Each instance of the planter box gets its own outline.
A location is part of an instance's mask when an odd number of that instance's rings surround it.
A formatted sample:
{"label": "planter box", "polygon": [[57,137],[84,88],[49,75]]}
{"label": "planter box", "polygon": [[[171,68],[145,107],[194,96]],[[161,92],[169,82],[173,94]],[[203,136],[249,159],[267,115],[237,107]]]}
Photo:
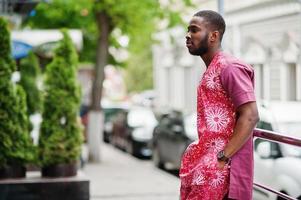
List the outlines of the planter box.
{"label": "planter box", "polygon": [[14,165],[13,166],[9,166],[1,168],[0,169],[0,180],[10,178],[25,178],[26,174],[26,168],[22,166]]}
{"label": "planter box", "polygon": [[75,163],[71,163],[73,164],[58,164],[45,167],[42,167],[41,169],[42,177],[49,177],[53,178],[62,177],[67,177],[76,176],[77,172],[77,164]]}
{"label": "planter box", "polygon": [[27,172],[27,178],[19,179],[12,179],[0,180],[0,199],[3,200],[42,200],[70,200],[89,200],[89,180],[80,172],[78,172],[78,175],[73,177],[57,178],[41,178],[40,172]]}

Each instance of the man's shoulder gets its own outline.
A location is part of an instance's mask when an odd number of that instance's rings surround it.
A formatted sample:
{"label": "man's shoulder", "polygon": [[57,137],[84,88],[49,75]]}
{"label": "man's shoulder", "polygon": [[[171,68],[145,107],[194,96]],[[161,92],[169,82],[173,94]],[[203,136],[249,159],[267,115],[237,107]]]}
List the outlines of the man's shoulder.
{"label": "man's shoulder", "polygon": [[243,69],[249,71],[253,71],[253,67],[246,63],[242,60],[230,54],[226,53],[223,52],[222,57],[220,64],[222,65],[223,70],[230,70],[234,68],[238,68]]}

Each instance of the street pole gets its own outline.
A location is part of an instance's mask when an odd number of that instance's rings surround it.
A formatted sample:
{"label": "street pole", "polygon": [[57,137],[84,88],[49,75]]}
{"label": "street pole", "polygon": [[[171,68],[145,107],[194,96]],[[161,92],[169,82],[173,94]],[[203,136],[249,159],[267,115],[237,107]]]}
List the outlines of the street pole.
{"label": "street pole", "polygon": [[298,19],[299,23],[299,35],[298,33],[299,37],[299,53],[296,65],[297,71],[297,101],[300,101],[301,99],[301,24],[300,26],[301,22],[301,0],[297,0],[297,1],[299,4],[299,18],[298,16],[299,20]]}
{"label": "street pole", "polygon": [[219,14],[223,16],[224,14],[224,0],[218,0],[218,10]]}
{"label": "street pole", "polygon": [[[224,0],[218,0],[218,11],[220,15],[224,17]],[[223,48],[224,44],[223,46],[224,42],[222,41],[221,45]]]}

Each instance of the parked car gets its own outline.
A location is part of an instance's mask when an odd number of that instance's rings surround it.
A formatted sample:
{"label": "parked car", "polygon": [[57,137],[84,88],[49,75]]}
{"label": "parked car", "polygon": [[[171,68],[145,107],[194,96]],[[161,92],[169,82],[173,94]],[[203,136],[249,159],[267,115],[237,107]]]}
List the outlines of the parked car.
{"label": "parked car", "polygon": [[[301,199],[301,148],[280,143],[272,142],[261,139],[255,139],[255,149],[254,158],[255,162],[254,177],[254,181],[296,198]],[[257,126],[259,128],[275,131],[285,135],[301,138],[301,119],[300,115],[301,111],[301,102],[272,102],[267,105],[263,105],[259,106],[259,110],[260,120]],[[255,187],[254,190],[254,199],[269,199],[278,200],[283,199],[271,193]]]}
{"label": "parked car", "polygon": [[152,139],[153,128],[157,125],[157,121],[155,116],[153,112],[150,108],[146,107],[132,107],[127,111],[119,112],[114,118],[113,123],[112,134],[112,138],[111,143],[116,146],[122,149],[135,156],[142,157],[151,157],[152,151],[149,144]]}
{"label": "parked car", "polygon": [[104,117],[104,122],[103,137],[103,141],[107,143],[109,143],[111,142],[111,138],[113,127],[113,120],[115,116],[119,113],[123,112],[127,112],[128,110],[129,109],[127,105],[120,105],[116,104],[118,105],[103,106],[102,111],[103,109]]}
{"label": "parked car", "polygon": [[196,117],[196,113],[189,115],[184,117],[181,112],[175,111],[171,111],[170,113],[162,115],[158,125],[154,130],[153,143],[152,141],[153,155],[153,161],[156,166],[160,168],[173,169],[178,170],[180,167],[181,159],[182,155],[189,144],[197,139]]}

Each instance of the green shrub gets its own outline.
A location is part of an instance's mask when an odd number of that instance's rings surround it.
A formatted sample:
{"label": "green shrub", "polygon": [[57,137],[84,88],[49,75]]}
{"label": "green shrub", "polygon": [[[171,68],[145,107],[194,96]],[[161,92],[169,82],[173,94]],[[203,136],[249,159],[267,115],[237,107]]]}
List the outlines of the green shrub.
{"label": "green shrub", "polygon": [[78,112],[80,104],[80,88],[76,78],[77,66],[77,55],[71,40],[66,31],[62,31],[64,36],[57,49],[53,61],[46,67],[45,96],[43,110],[43,121],[41,127],[41,133],[39,143],[39,152],[41,163],[44,166],[66,163],[73,163],[79,159],[81,148],[81,144],[83,140],[82,136],[82,132],[78,115]]}
{"label": "green shrub", "polygon": [[24,59],[21,60],[20,67],[21,78],[20,83],[24,89],[26,93],[26,99],[28,111],[29,116],[35,113],[43,111],[42,110],[42,96],[40,91],[37,86],[37,82],[40,75],[40,69],[38,60],[35,55],[31,52],[30,52],[28,56]]}
{"label": "green shrub", "polygon": [[23,89],[19,86],[17,86],[11,82],[11,77],[12,73],[15,69],[15,64],[11,57],[10,34],[7,28],[7,23],[4,19],[0,17],[0,153],[0,168],[9,165],[24,165],[30,162],[33,162],[35,157],[33,144],[30,137],[28,128],[29,126],[27,114],[26,99]]}

